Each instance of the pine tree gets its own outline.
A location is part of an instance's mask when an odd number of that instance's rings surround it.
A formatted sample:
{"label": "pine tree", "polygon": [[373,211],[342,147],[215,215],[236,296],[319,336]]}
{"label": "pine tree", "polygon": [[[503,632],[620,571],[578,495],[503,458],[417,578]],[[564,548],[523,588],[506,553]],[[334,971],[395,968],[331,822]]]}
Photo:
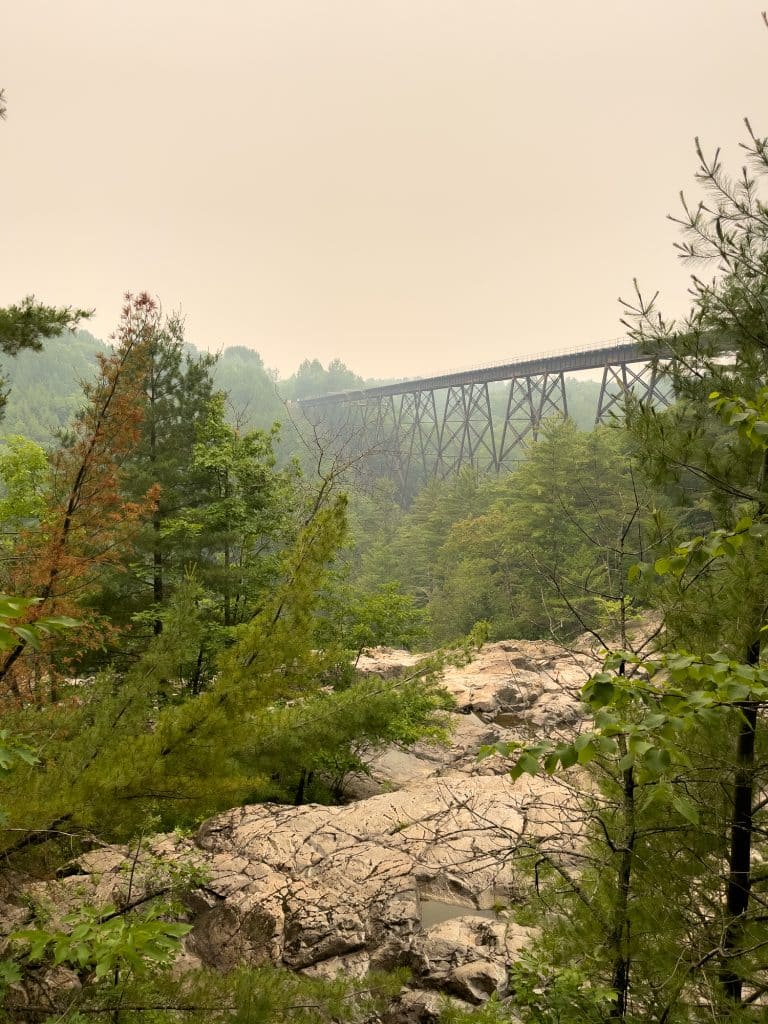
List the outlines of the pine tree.
{"label": "pine tree", "polygon": [[157,498],[150,522],[145,525],[133,550],[124,550],[121,569],[109,582],[99,604],[118,622],[126,622],[136,611],[145,611],[155,633],[162,631],[162,609],[184,572],[185,552],[177,548],[166,532],[167,523],[183,509],[204,500],[196,491],[192,477],[193,451],[199,427],[205,420],[214,390],[212,371],[215,359],[207,354],[193,356],[185,349],[183,323],[178,316],[165,317],[156,304],[147,323],[148,340],[145,371],[137,404],[141,417],[141,426],[137,442],[125,464],[123,489],[127,499],[137,500],[151,488],[156,488]]}
{"label": "pine tree", "polygon": [[[127,296],[112,355],[99,357],[99,378],[85,388],[87,403],[68,440],[53,456],[51,478],[39,524],[22,532],[7,576],[10,592],[38,599],[26,612],[25,619],[32,622],[42,615],[73,613],[83,621],[78,636],[82,647],[102,644],[102,623],[87,614],[83,602],[93,594],[106,567],[113,565],[130,542],[137,526],[154,506],[155,495],[152,489],[130,501],[122,495],[123,466],[138,442],[141,424],[141,405],[139,398],[145,374],[156,306],[147,295]],[[0,693],[29,698],[34,678],[23,667],[29,645],[22,639],[0,658]]]}
{"label": "pine tree", "polygon": [[629,309],[628,326],[655,359],[657,371],[670,377],[677,400],[672,409],[662,413],[630,403],[630,426],[636,452],[654,479],[679,506],[678,520],[658,558],[632,569],[632,577],[664,615],[666,648],[640,663],[620,650],[585,689],[596,727],[560,747],[543,743],[520,754],[516,771],[559,771],[577,762],[592,765],[603,798],[590,812],[595,823],[589,855],[604,858],[571,885],[572,935],[562,930],[549,948],[560,958],[599,941],[594,976],[615,991],[610,1020],[762,1020],[760,1005],[768,988],[765,963],[764,874],[764,793],[768,772],[761,721],[768,698],[768,668],[762,646],[768,606],[767,500],[768,434],[768,209],[758,195],[768,173],[768,148],[749,130],[749,165],[735,183],[725,174],[718,155],[709,162],[699,147],[699,179],[709,196],[693,208],[683,203],[684,259],[717,263],[713,281],[692,277],[693,309],[683,324],[667,323],[641,295]]}
{"label": "pine tree", "polygon": [[[635,416],[634,428],[657,478],[672,484],[687,507],[692,527],[732,531],[745,515],[758,520],[768,512],[767,451],[733,426],[739,422],[737,414],[728,425],[708,397],[719,392],[749,406],[759,400],[768,377],[768,210],[759,192],[768,178],[768,152],[765,141],[755,136],[747,121],[748,139],[745,148],[749,163],[733,181],[721,163],[719,150],[708,160],[697,141],[698,180],[706,196],[694,206],[683,200],[681,257],[687,262],[714,264],[716,273],[711,281],[692,275],[693,309],[683,324],[668,323],[640,294],[628,311],[632,337],[645,345],[672,382],[677,402],[670,414]],[[763,660],[762,637],[768,618],[768,559],[760,544],[750,544],[732,558],[720,558],[692,573],[683,573],[665,595],[666,620],[670,638],[696,651],[712,650],[716,645],[747,666],[758,667]],[[757,742],[761,702],[747,699],[737,705],[739,714],[730,786],[731,819],[727,846],[729,868],[724,910],[725,927],[719,979],[726,999],[737,1006],[743,1002],[745,981],[737,958],[748,930],[746,924],[755,886],[753,875],[757,821],[755,817],[761,774]]]}

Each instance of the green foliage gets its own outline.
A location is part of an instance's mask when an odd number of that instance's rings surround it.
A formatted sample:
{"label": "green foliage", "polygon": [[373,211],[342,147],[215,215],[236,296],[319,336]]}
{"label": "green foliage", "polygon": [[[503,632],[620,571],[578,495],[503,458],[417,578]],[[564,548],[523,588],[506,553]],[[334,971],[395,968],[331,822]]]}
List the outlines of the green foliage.
{"label": "green foliage", "polygon": [[254,748],[243,757],[254,771],[271,780],[274,795],[293,802],[341,797],[345,778],[352,772],[368,773],[367,761],[383,746],[393,744],[408,746],[421,739],[445,742],[451,725],[443,713],[454,705],[451,696],[432,678],[422,679],[422,675],[435,676],[434,665],[429,664],[404,679],[382,680],[377,677],[360,679],[341,690],[325,688],[299,702],[267,708],[254,722]]}
{"label": "green foliage", "polygon": [[[717,726],[719,712],[737,709],[745,702],[768,702],[768,666],[743,664],[718,653],[702,656],[676,652],[643,659],[628,652],[617,652],[607,657],[605,669],[592,677],[582,690],[582,697],[592,714],[594,729],[581,731],[574,741],[558,743],[546,741],[534,744],[504,743],[482,749],[484,757],[496,751],[518,756],[511,773],[514,779],[543,770],[550,775],[577,765],[588,764],[596,758],[615,758],[619,772],[634,768],[638,784],[655,782],[665,775],[692,766],[684,749],[685,733],[699,726]],[[698,811],[688,802],[679,797],[684,816],[694,823],[698,823]],[[659,800],[658,794],[652,789],[652,800]],[[633,666],[633,671],[627,675],[626,666]]]}
{"label": "green foliage", "polygon": [[657,523],[650,516],[651,496],[636,474],[628,441],[617,429],[600,428],[586,435],[569,423],[549,423],[537,443],[530,444],[525,461],[504,479],[479,479],[470,471],[424,489],[407,513],[377,522],[369,513],[357,531],[364,551],[353,575],[353,585],[367,591],[394,579],[430,615],[432,644],[445,642],[468,631],[479,618],[490,622],[492,638],[554,636],[566,640],[583,631],[585,623],[608,632],[617,630],[622,595],[626,614],[633,586],[618,585],[631,561],[641,556],[657,532],[666,530],[659,507],[664,501],[655,495]]}
{"label": "green foliage", "polygon": [[13,984],[21,980],[22,975],[19,966],[12,961],[3,959],[0,963],[0,997],[4,996],[8,987]]}
{"label": "green foliage", "polygon": [[[694,308],[682,327],[665,322],[640,295],[629,310],[632,335],[656,355],[657,369],[671,381],[678,402],[664,413],[629,403],[632,452],[655,486],[663,488],[675,514],[666,518],[651,512],[656,550],[644,550],[629,575],[630,585],[664,615],[664,649],[647,656],[617,650],[582,692],[594,724],[569,743],[543,742],[504,751],[516,755],[515,774],[585,769],[593,780],[583,799],[583,812],[592,825],[580,857],[580,872],[540,844],[530,844],[546,924],[536,954],[548,977],[562,977],[565,968],[613,993],[603,1019],[685,1021],[759,1019],[755,1006],[765,991],[763,896],[763,822],[766,751],[759,716],[768,699],[768,671],[762,647],[766,602],[766,449],[766,255],[765,207],[757,198],[757,183],[747,170],[735,184],[722,171],[718,156],[708,163],[700,152],[700,180],[709,190],[710,200],[683,210],[688,239],[681,247],[687,258],[717,258],[720,274],[710,284],[693,277]],[[766,144],[752,136],[747,148],[759,177],[768,174]],[[562,1019],[590,1019],[589,1011],[564,1008]],[[536,1011],[552,1012],[557,1000],[548,995]]]}
{"label": "green foliage", "polygon": [[365,381],[350,370],[338,359],[331,360],[326,371],[318,359],[308,360],[303,361],[294,375],[282,384],[282,388],[289,399],[297,399],[335,393],[364,386]]}
{"label": "green foliage", "polygon": [[10,734],[8,730],[0,730],[0,778],[13,770],[14,765],[21,763],[32,765],[39,763],[33,749],[15,737]]}
{"label": "green foliage", "polygon": [[42,351],[23,350],[14,358],[0,357],[1,374],[11,382],[11,391],[7,401],[3,425],[8,434],[24,436],[49,449],[54,443],[56,434],[67,427],[84,402],[81,383],[94,380],[97,370],[96,355],[108,353],[107,346],[85,331],[65,332],[61,336],[48,339]]}
{"label": "green foliage", "polygon": [[52,307],[36,302],[34,296],[26,296],[19,305],[12,305],[0,309],[0,351],[12,356],[16,355],[23,349],[40,350],[43,346],[43,340],[61,335],[67,329],[71,330],[80,320],[91,315],[88,311],[66,307]]}
{"label": "green foliage", "polygon": [[326,595],[318,627],[318,639],[321,644],[336,643],[351,654],[355,665],[365,651],[380,645],[388,645],[410,649],[423,643],[428,635],[428,615],[425,609],[418,607],[412,594],[403,594],[398,583],[382,584],[370,592],[362,592],[336,579]]}
{"label": "green foliage", "polygon": [[237,970],[228,979],[210,978],[214,983],[210,993],[219,996],[220,1005],[231,1006],[234,1012],[230,1018],[238,1024],[269,1024],[278,1019],[298,1024],[326,1024],[330,1021],[337,1021],[341,1024],[363,1024],[376,1018],[399,991],[406,979],[405,972],[373,973],[359,980],[341,976],[333,980],[313,979],[275,968],[263,968],[255,970]]}
{"label": "green foliage", "polygon": [[21,625],[16,621],[29,609],[40,603],[38,598],[25,598],[0,594],[0,651],[10,650],[21,640],[35,650],[39,649],[42,639],[52,634],[59,634],[63,631],[78,626],[77,620],[67,616],[42,616]]}
{"label": "green foliage", "polygon": [[180,1019],[196,1024],[273,1024],[278,1020],[290,1024],[367,1024],[379,1018],[406,980],[404,972],[373,973],[361,979],[341,977],[331,980],[312,978],[283,969],[264,966],[256,968],[238,968],[227,974],[211,970],[189,971],[178,977],[168,970],[140,978],[128,977],[117,986],[88,985],[75,993],[61,996],[62,1009],[55,1017],[58,1024],[82,1024],[86,1021],[119,1021],[123,1024],[177,1024]]}
{"label": "green foliage", "polygon": [[440,1024],[509,1024],[511,1011],[509,1002],[502,1002],[494,994],[483,1004],[470,1010],[458,1009],[446,1000],[440,1014]]}
{"label": "green foliage", "polygon": [[[489,498],[476,475],[468,469],[454,478],[442,482],[432,481],[417,497],[408,513],[402,514],[387,503],[385,515],[377,520],[367,511],[367,520],[358,527],[355,537],[363,552],[360,564],[353,576],[352,584],[358,591],[369,592],[397,581],[404,593],[412,596],[417,607],[427,607],[434,622],[435,615],[434,605],[442,590],[446,557],[441,552],[451,528],[473,512],[479,512],[487,507]],[[465,634],[482,614],[468,613],[461,617],[455,616],[444,626],[436,621],[431,639],[445,642]],[[473,611],[482,612],[476,605]]]}
{"label": "green foliage", "polygon": [[413,596],[400,593],[398,584],[391,583],[361,597],[349,607],[348,615],[352,623],[347,634],[347,642],[351,650],[361,653],[366,649],[379,645],[400,645],[410,648],[427,638],[427,617],[425,611],[417,607]]}
{"label": "green foliage", "polygon": [[112,905],[99,908],[85,906],[63,918],[66,929],[50,931],[42,928],[24,929],[11,934],[11,941],[26,947],[29,961],[36,962],[50,959],[53,965],[67,964],[96,982],[113,979],[116,971],[127,970],[137,977],[169,966],[180,952],[180,939],[191,930],[191,926],[159,919],[157,907],[151,907],[138,914],[122,914]]}
{"label": "green foliage", "polygon": [[[82,404],[82,384],[95,376],[97,354],[107,354],[109,346],[85,330],[65,331],[58,337],[50,337],[40,351],[22,350],[14,358],[0,355],[1,372],[12,384],[3,425],[8,432],[27,436],[47,448],[52,445],[58,431],[65,429]],[[227,414],[230,421],[240,429],[267,429],[284,414],[284,408],[277,394],[274,380],[265,369],[258,353],[239,347],[226,348],[213,366],[214,386],[228,395]],[[181,356],[195,362],[207,357],[185,341]]]}
{"label": "green foliage", "polygon": [[[346,773],[361,766],[363,752],[389,742],[409,743],[421,736],[440,736],[440,713],[449,700],[432,680],[358,682],[348,689],[333,690],[337,682],[347,685],[348,650],[335,644],[317,645],[317,608],[327,585],[329,568],[345,534],[345,501],[341,499],[317,513],[282,554],[277,584],[250,620],[230,629],[232,643],[217,654],[215,676],[206,688],[195,690],[178,674],[195,668],[189,654],[200,642],[202,631],[194,581],[178,590],[163,627],[134,666],[122,674],[103,673],[85,690],[77,688],[60,703],[42,710],[17,712],[10,721],[33,743],[45,744],[45,763],[35,771],[16,772],[7,783],[5,799],[14,828],[48,828],[51,822],[67,819],[69,830],[96,829],[114,839],[129,836],[150,817],[160,828],[187,824],[215,811],[276,793],[295,800],[302,770],[313,773],[331,798]],[[429,662],[420,673],[432,677],[440,666]]]}
{"label": "green foliage", "polygon": [[160,531],[168,553],[173,553],[176,563],[195,564],[198,579],[217,607],[216,620],[226,628],[248,620],[278,576],[281,553],[296,534],[299,500],[296,492],[297,470],[293,463],[283,470],[277,470],[275,448],[280,432],[275,424],[269,431],[255,430],[242,435],[225,421],[224,395],[212,396],[198,425],[189,460],[188,477],[193,501],[178,508],[162,523]]}
{"label": "green foliage", "polygon": [[407,979],[404,971],[389,974],[373,973],[362,979],[312,979],[277,967],[239,968],[227,974],[211,970],[187,971],[180,975],[171,969],[190,926],[161,919],[156,908],[126,916],[108,907],[99,910],[87,907],[67,917],[65,930],[26,929],[11,936],[20,962],[6,960],[0,966],[0,984],[10,985],[22,978],[19,966],[68,964],[80,977],[82,988],[57,993],[57,1020],[71,1024],[85,1020],[119,1020],[126,1024],[175,1024],[182,1009],[186,1020],[269,1024],[278,1019],[300,1024],[325,1024],[329,1019],[344,1024],[366,1024],[392,1000]]}
{"label": "green foliage", "polygon": [[[82,319],[89,317],[91,313],[87,311],[70,307],[52,307],[36,302],[34,296],[27,296],[17,305],[0,308],[0,353],[8,357],[14,357],[25,351],[39,352],[43,346],[43,340],[58,337],[66,331],[72,331]],[[4,411],[7,399],[7,393],[0,396],[0,415]]]}
{"label": "green foliage", "polygon": [[[164,318],[156,306],[149,312],[146,325],[147,344],[139,397],[141,422],[138,440],[122,466],[122,488],[127,498],[138,502],[154,487],[156,494],[153,510],[136,540],[134,549],[123,552],[122,564],[109,580],[99,603],[117,622],[125,623],[134,612],[151,607],[158,614],[183,571],[183,554],[166,540],[164,529],[169,519],[185,506],[195,502],[196,496],[190,474],[193,447],[213,393],[212,357],[205,355],[194,358],[185,347],[183,322],[176,314]],[[153,628],[158,629],[160,621],[157,617]]]}
{"label": "green foliage", "polygon": [[[301,505],[296,491],[297,467],[276,468],[277,427],[242,434],[226,421],[226,396],[213,390],[213,363],[210,357],[194,357],[186,350],[180,321],[173,318],[155,323],[144,397],[144,418],[140,442],[124,467],[128,495],[135,500],[154,486],[158,494],[156,505],[133,550],[124,552],[119,569],[105,578],[98,604],[118,622],[133,625],[130,648],[137,651],[146,645],[147,636],[164,630],[176,592],[186,587],[182,600],[197,625],[195,643],[188,648],[184,673],[193,692],[208,684],[218,652],[231,640],[229,629],[250,619],[279,580],[282,554],[297,535]],[[184,633],[191,641],[193,629],[185,628]],[[196,589],[190,606],[191,581]]]}
{"label": "green foliage", "polygon": [[[282,422],[284,432],[290,432],[290,425],[286,420],[284,405],[279,393],[275,375],[265,367],[259,352],[240,346],[233,346],[222,349],[213,370],[215,387],[226,395],[227,420],[242,434],[252,430],[269,430],[275,422]],[[291,451],[296,450],[295,438],[291,437],[289,445]]]}
{"label": "green foliage", "polygon": [[0,448],[0,477],[3,487],[3,495],[0,499],[0,527],[3,545],[9,546],[22,528],[40,520],[45,510],[44,493],[50,484],[50,467],[45,451],[33,441],[19,435],[12,435],[6,438],[4,447]]}
{"label": "green foliage", "polygon": [[768,435],[768,388],[763,387],[758,390],[752,400],[743,396],[727,397],[714,390],[709,396],[709,400],[715,411],[725,423],[736,427],[739,437],[754,449],[764,452]]}
{"label": "green foliage", "polygon": [[510,983],[514,993],[514,1009],[525,1024],[560,1024],[567,1021],[601,1024],[609,1014],[614,995],[611,989],[597,984],[588,972],[576,966],[565,967],[551,974],[547,964],[540,963],[532,953],[520,957],[512,966],[510,973]]}

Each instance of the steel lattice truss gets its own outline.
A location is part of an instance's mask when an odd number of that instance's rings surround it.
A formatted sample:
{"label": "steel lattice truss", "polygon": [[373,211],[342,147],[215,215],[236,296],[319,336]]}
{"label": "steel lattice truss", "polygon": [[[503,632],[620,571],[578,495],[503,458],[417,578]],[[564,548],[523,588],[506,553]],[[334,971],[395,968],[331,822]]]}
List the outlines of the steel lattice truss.
{"label": "steel lattice truss", "polygon": [[480,471],[497,473],[512,468],[527,441],[535,440],[543,422],[551,418],[568,416],[566,373],[586,369],[603,369],[596,418],[599,424],[620,413],[626,395],[632,393],[638,400],[660,406],[669,405],[670,395],[660,384],[657,370],[634,343],[623,342],[616,345],[530,359],[519,362],[301,400],[299,406],[315,428],[342,439],[350,460],[367,464],[373,474],[390,476],[396,481],[401,499],[406,500],[430,479],[443,478],[468,465]]}
{"label": "steel lattice truss", "polygon": [[668,407],[671,399],[669,391],[659,387],[659,379],[656,367],[651,364],[641,365],[639,369],[627,363],[605,365],[596,416],[596,423],[606,423],[610,418],[621,413],[625,397],[629,392],[642,402],[650,402],[658,407]]}

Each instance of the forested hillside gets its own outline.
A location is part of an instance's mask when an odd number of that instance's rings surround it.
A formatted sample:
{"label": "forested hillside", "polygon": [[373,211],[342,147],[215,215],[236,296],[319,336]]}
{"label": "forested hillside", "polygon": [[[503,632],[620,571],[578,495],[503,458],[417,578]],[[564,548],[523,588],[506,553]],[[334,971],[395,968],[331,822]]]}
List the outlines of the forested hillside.
{"label": "forested hillside", "polygon": [[93,379],[97,368],[97,353],[106,354],[107,346],[83,329],[50,338],[42,352],[24,350],[12,358],[4,356],[0,362],[0,373],[10,387],[2,427],[3,435],[19,434],[44,445],[49,444],[56,433],[68,425],[83,403],[82,384]]}

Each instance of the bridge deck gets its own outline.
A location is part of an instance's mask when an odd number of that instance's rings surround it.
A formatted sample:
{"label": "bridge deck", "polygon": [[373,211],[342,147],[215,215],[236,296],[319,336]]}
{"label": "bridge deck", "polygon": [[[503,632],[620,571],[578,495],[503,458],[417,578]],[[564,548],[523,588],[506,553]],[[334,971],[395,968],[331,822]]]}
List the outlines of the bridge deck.
{"label": "bridge deck", "polygon": [[605,347],[576,349],[568,352],[544,355],[504,364],[453,372],[427,378],[413,379],[380,386],[346,391],[298,400],[301,406],[314,406],[372,399],[381,397],[441,389],[471,384],[481,384],[530,377],[547,373],[575,372],[580,370],[601,369],[608,365],[637,363],[647,361],[649,357],[636,342],[622,341]]}

